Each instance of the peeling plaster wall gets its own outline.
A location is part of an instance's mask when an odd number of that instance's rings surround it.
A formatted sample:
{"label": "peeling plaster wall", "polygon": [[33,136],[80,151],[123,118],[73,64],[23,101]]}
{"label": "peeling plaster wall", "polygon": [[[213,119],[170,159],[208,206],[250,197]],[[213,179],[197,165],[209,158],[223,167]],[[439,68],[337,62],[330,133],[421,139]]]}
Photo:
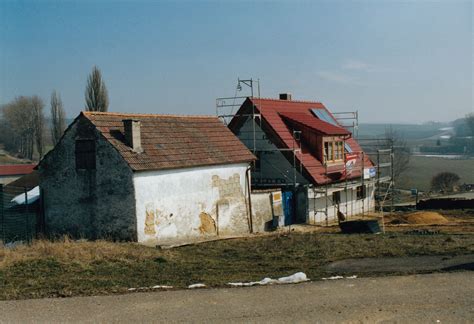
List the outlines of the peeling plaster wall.
{"label": "peeling plaster wall", "polygon": [[[117,151],[98,133],[93,125],[83,117],[79,117],[73,125],[68,129],[60,142],[44,159],[39,168],[40,186],[43,191],[46,223],[46,230],[53,235],[69,234],[75,237],[94,238],[109,238],[121,240],[136,240],[135,205],[133,186],[133,173]],[[75,139],[95,139],[96,145],[96,170],[76,170],[75,161]]]}
{"label": "peeling plaster wall", "polygon": [[[341,201],[339,205],[340,211],[345,214],[346,219],[364,213],[375,211],[374,189],[373,185],[367,185],[367,195],[365,199],[357,199],[357,193],[356,186],[347,189],[347,196],[344,189],[332,190],[328,190],[328,196],[327,200],[328,206],[328,221],[331,222],[337,221],[337,205],[332,202],[332,193],[335,191],[340,191]],[[308,189],[308,212],[309,210],[307,223],[311,224],[326,223],[326,199],[324,194],[320,193],[313,194],[312,189]]]}
{"label": "peeling plaster wall", "polygon": [[135,173],[133,178],[135,190],[137,221],[137,236],[139,242],[150,244],[157,244],[183,241],[190,238],[224,236],[240,234],[249,232],[248,221],[248,195],[246,181],[246,170],[249,164],[226,165],[155,171],[148,171]]}
{"label": "peeling plaster wall", "polygon": [[252,206],[252,212],[253,228],[254,232],[261,232],[268,231],[272,229],[274,225],[279,225],[273,223],[273,218],[278,217],[279,219],[283,217],[282,199],[282,195],[280,190],[276,190],[272,192],[254,192],[251,194]]}

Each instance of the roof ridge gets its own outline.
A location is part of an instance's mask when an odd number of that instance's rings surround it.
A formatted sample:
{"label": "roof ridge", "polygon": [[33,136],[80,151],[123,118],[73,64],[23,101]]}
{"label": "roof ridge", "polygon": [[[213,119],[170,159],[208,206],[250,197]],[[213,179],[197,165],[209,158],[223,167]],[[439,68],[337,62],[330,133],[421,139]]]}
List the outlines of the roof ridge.
{"label": "roof ridge", "polygon": [[218,116],[210,115],[194,115],[166,114],[152,114],[132,113],[110,112],[87,111],[82,111],[80,112],[86,116],[99,115],[122,116],[129,116],[150,117],[154,117],[177,118],[197,118],[210,119],[208,118],[218,119]]}
{"label": "roof ridge", "polygon": [[259,97],[261,98],[255,97],[249,97],[251,101],[252,99],[258,100],[274,101],[279,102],[286,102],[290,103],[293,102],[300,103],[319,104],[324,105],[322,102],[318,101],[299,100],[284,100],[272,98]]}

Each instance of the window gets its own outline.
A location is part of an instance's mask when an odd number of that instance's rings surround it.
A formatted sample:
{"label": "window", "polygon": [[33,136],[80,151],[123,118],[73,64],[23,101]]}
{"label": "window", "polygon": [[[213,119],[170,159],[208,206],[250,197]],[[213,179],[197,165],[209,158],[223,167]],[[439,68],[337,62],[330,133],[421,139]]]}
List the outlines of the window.
{"label": "window", "polygon": [[341,200],[341,192],[339,191],[335,192],[332,193],[332,198],[333,204],[340,204]]}
{"label": "window", "polygon": [[359,200],[365,199],[366,197],[366,187],[365,185],[363,186],[359,186],[356,188],[357,198]]}
{"label": "window", "polygon": [[256,172],[260,172],[261,170],[261,154],[262,156],[261,152],[255,152],[254,155],[255,155],[257,159],[255,160],[254,167],[254,171]]}
{"label": "window", "polygon": [[95,142],[94,140],[76,140],[75,147],[76,169],[79,170],[94,170],[96,166]]}
{"label": "window", "polygon": [[312,109],[312,111],[317,117],[319,119],[330,124],[337,126],[339,126],[335,119],[324,109]]}
{"label": "window", "polygon": [[348,143],[346,143],[344,144],[345,148],[345,151],[349,153],[352,153],[353,151],[352,149]]}
{"label": "window", "polygon": [[329,141],[331,142],[325,142],[324,145],[324,153],[326,161],[329,162],[342,161],[344,158],[344,145],[342,141],[333,141],[335,142]]}

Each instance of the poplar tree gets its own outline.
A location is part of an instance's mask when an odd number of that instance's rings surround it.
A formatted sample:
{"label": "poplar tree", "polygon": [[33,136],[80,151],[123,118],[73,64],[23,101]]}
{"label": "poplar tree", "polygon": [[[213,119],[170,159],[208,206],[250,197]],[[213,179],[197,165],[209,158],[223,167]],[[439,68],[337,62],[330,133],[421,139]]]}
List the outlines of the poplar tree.
{"label": "poplar tree", "polygon": [[65,114],[62,101],[60,95],[54,90],[51,95],[51,133],[53,144],[56,145],[59,141],[64,131],[65,127]]}
{"label": "poplar tree", "polygon": [[100,71],[97,66],[94,66],[91,73],[88,78],[87,83],[85,94],[86,105],[85,108],[88,111],[97,111],[104,112],[108,111],[108,103],[109,105],[108,97],[108,93]]}

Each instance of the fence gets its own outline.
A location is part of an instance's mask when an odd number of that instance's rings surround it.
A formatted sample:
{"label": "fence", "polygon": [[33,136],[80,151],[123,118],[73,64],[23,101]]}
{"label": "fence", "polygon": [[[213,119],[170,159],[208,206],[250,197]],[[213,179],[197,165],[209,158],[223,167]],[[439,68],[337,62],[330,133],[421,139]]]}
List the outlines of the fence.
{"label": "fence", "polygon": [[0,184],[0,241],[4,243],[16,242],[17,241],[29,242],[38,235],[44,227],[41,215],[41,201],[39,193],[39,188],[37,187],[29,191],[24,187],[4,186]]}

